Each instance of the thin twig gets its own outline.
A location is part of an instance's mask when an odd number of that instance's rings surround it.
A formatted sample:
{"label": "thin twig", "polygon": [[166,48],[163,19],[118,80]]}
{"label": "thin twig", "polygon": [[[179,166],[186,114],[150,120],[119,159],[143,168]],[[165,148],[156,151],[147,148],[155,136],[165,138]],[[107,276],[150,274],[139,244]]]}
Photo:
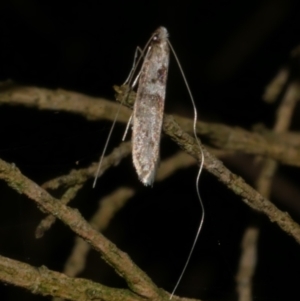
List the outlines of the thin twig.
{"label": "thin twig", "polygon": [[162,290],[158,289],[149,277],[138,267],[132,262],[128,255],[120,250],[100,233],[93,228],[80,214],[77,210],[69,208],[54,198],[45,190],[28,178],[21,174],[14,164],[10,164],[0,159],[0,178],[7,182],[9,186],[21,194],[25,194],[30,199],[34,201],[45,211],[52,214],[61,220],[73,230],[78,235],[92,245],[92,247],[102,254],[102,258],[115,269],[118,274],[125,279],[130,289],[131,289],[136,293],[149,299],[157,298],[159,294],[164,294]]}
{"label": "thin twig", "polygon": [[[90,120],[98,120],[103,119],[112,121],[114,117],[118,105],[115,103],[102,98],[91,97],[79,93],[62,90],[54,90],[32,87],[25,87],[14,85],[10,85],[7,87],[0,89],[0,104],[15,105],[19,105],[42,110],[63,111],[80,115]],[[285,145],[276,139],[268,139],[268,135],[264,136],[257,133],[253,133],[237,127],[231,127],[215,123],[197,122],[197,133],[205,137],[210,145],[222,149],[244,152],[248,154],[259,155],[272,158],[283,164],[295,166],[300,166],[300,149],[289,145]],[[189,132],[192,131],[192,120],[190,119],[177,116],[176,119],[185,131]],[[118,122],[126,123],[131,115],[130,111],[125,107],[121,109]],[[134,92],[131,92],[129,99],[134,98]],[[120,92],[125,92],[126,88]]]}
{"label": "thin twig", "polygon": [[[282,212],[265,198],[264,198],[240,178],[233,174],[223,166],[223,164],[204,149],[206,161],[205,168],[214,175],[230,189],[240,196],[241,196],[245,203],[252,207],[254,209],[264,213],[273,221],[277,222],[280,227],[295,238],[300,243],[300,232],[299,225],[294,222],[287,213]],[[193,138],[183,131],[171,116],[165,116],[164,127],[164,131],[184,150],[196,158],[198,158],[198,148]],[[277,149],[274,150],[266,140],[262,143],[264,138],[260,137],[257,142],[249,145],[255,154],[267,155],[273,158],[277,155],[277,159],[285,160],[283,158],[292,159],[294,166],[296,161],[300,163],[300,150],[294,149],[286,149],[280,145],[277,145]],[[244,142],[246,143],[251,135],[250,132],[248,136],[244,134]],[[12,98],[6,94],[6,98],[17,100],[19,97]],[[257,149],[260,149],[263,144],[262,152],[258,153]],[[232,140],[230,135],[227,140],[228,141]],[[0,102],[3,97],[0,94]],[[68,106],[63,106],[67,110]],[[82,111],[83,116],[86,111]],[[259,138],[258,133],[256,137]],[[77,110],[78,113],[81,110]]]}
{"label": "thin twig", "polygon": [[[35,232],[35,236],[37,239],[42,238],[45,232],[49,230],[51,226],[55,223],[56,219],[54,215],[49,214],[41,221],[37,227]],[[72,187],[68,188],[66,192],[64,194],[61,199],[61,203],[66,205],[67,204],[76,196],[78,191],[82,188],[83,184],[77,184],[79,185],[75,185]]]}
{"label": "thin twig", "polygon": [[44,266],[37,268],[25,263],[20,262],[6,257],[0,256],[0,280],[6,283],[12,284],[29,290],[31,293],[46,296],[54,296],[69,300],[80,301],[96,300],[115,301],[143,301],[145,299],[129,290],[112,288],[85,279],[75,278],[71,278],[61,273],[49,270]]}
{"label": "thin twig", "polygon": [[[102,253],[104,259],[115,268],[118,273],[125,278],[130,288],[138,294],[148,298],[159,298],[158,296],[165,296],[164,292],[156,287],[146,274],[132,263],[127,254],[117,249],[115,245],[110,242],[103,236],[92,228],[80,215],[76,210],[68,208],[52,197],[40,187],[29,179],[22,175],[16,167],[0,160],[0,177],[7,182],[9,186],[21,193],[26,195],[46,211],[56,216],[69,226],[74,232],[85,239],[98,251]],[[263,197],[241,179],[224,167],[222,163],[204,149],[204,154],[206,159],[205,164],[206,169],[213,174],[222,182],[243,199],[246,204],[259,211],[264,213],[273,221],[277,222],[282,229],[294,237],[300,243],[300,227],[286,214],[277,209],[273,204]],[[172,117],[166,115],[164,125],[164,130],[180,147],[193,156],[198,159],[200,156],[197,144],[192,137],[182,130]],[[82,114],[87,115],[86,111],[82,110]]]}
{"label": "thin twig", "polygon": [[239,301],[249,301],[253,300],[252,297],[252,278],[253,278],[257,262],[257,245],[259,234],[259,229],[256,227],[248,227],[244,233],[242,242],[241,247],[241,257],[239,263],[238,272],[236,277],[238,298]]}
{"label": "thin twig", "polygon": [[[92,163],[89,167],[77,170],[72,170],[69,174],[57,177],[44,183],[42,186],[45,189],[56,189],[62,186],[69,187],[63,196],[61,202],[66,205],[75,197],[77,193],[82,187],[85,182],[89,179],[94,177],[97,167],[98,163]],[[131,146],[130,142],[125,142],[118,147],[113,150],[111,154],[110,154],[104,158],[102,167],[101,172],[98,176],[100,177],[109,167],[117,165],[122,159],[130,154],[131,150]],[[50,214],[43,219],[39,224],[36,229],[35,234],[36,238],[40,238],[44,235],[45,231],[49,230],[52,225],[56,220],[55,216]]]}
{"label": "thin twig", "polygon": [[[203,147],[203,150],[205,158],[205,169],[215,176],[232,191],[236,194],[240,196],[245,203],[252,208],[267,215],[272,222],[276,222],[279,226],[283,230],[294,237],[297,242],[300,243],[300,227],[288,214],[281,211],[272,203],[261,195],[254,189],[247,184],[246,184],[244,180],[231,172],[223,165],[224,164],[211,154]],[[163,127],[164,131],[183,149],[188,153],[196,158],[200,158],[200,153],[197,144],[191,136],[184,132],[182,130],[172,117],[166,116]]]}
{"label": "thin twig", "polygon": [[[10,105],[19,105],[31,108],[42,110],[58,111],[67,112],[83,116],[89,120],[93,120],[106,119],[111,121],[117,111],[118,105],[117,103],[101,98],[88,96],[77,92],[68,91],[60,89],[54,90],[29,86],[22,86],[15,84],[9,84],[9,85],[1,87],[0,92],[0,103]],[[122,107],[119,116],[119,122],[126,123],[130,116],[130,111],[126,107]]]}
{"label": "thin twig", "polygon": [[[127,202],[135,193],[134,189],[126,187],[119,187],[116,191],[100,200],[98,209],[89,222],[94,229],[100,231],[98,232],[103,232],[109,224],[111,220],[115,215]],[[87,255],[91,248],[91,246],[85,241],[79,237],[76,237],[74,246],[71,254],[66,263],[64,267],[64,273],[71,277],[75,277],[85,268],[86,264],[86,259]]]}
{"label": "thin twig", "polygon": [[[259,234],[259,227],[250,227],[245,231],[242,246],[242,253],[240,261],[239,268],[236,279],[237,283],[237,290],[239,298],[239,301],[249,301],[253,300],[252,295],[252,280],[256,266],[257,260],[257,246]],[[293,81],[288,87],[280,106],[277,111],[277,116],[274,128],[274,133],[280,133],[285,132],[289,128],[292,118],[292,114],[299,99],[299,83]],[[256,182],[257,189],[261,194],[267,198],[270,198],[273,179],[279,164],[274,160],[269,158],[264,160],[260,174]],[[268,87],[269,95],[267,100],[271,102],[271,96],[275,98],[281,92],[278,85],[283,88],[282,82],[278,83],[278,75]],[[284,75],[287,72],[283,72]]]}
{"label": "thin twig", "polygon": [[[57,177],[48,181],[42,185],[43,188],[48,189],[56,189],[60,187],[65,186],[69,187],[74,185],[83,184],[89,179],[94,177],[97,169],[98,163],[92,163],[89,167],[76,170],[72,170],[69,174]],[[120,161],[131,153],[131,142],[124,142],[117,147],[107,156],[103,160],[102,169],[101,167],[101,172],[98,176],[100,177],[106,170],[112,166],[118,165]]]}
{"label": "thin twig", "polygon": [[[122,187],[100,200],[98,209],[89,222],[96,230],[103,232],[106,228],[113,217],[126,203],[131,198],[135,195],[136,191],[134,189],[127,187]],[[64,267],[64,273],[69,276],[74,277],[80,273],[84,268],[86,264],[86,258],[88,253],[91,248],[82,238],[76,238],[73,250]],[[186,168],[196,163],[195,159],[185,153],[180,151],[169,159],[163,161],[160,166],[156,177],[156,181],[162,181],[179,169]]]}
{"label": "thin twig", "polygon": [[[280,143],[275,139],[267,139],[268,135],[265,137],[257,133],[250,132],[238,127],[231,127],[217,123],[208,123],[197,121],[197,133],[208,140],[208,144],[221,149],[231,151],[239,151],[248,154],[259,155],[272,158],[284,164],[296,166],[300,166],[300,149],[289,144],[290,145],[283,144],[281,140]],[[121,101],[122,99],[126,99],[125,105],[127,105],[130,109],[132,106],[132,102],[135,97],[135,92],[131,91],[129,97],[125,98],[123,93],[128,93],[128,86],[113,86],[117,93],[116,97],[117,101]],[[174,118],[179,124],[182,130],[191,134],[193,127],[193,122],[191,119],[179,116],[173,116],[165,114],[165,120],[170,117]]]}

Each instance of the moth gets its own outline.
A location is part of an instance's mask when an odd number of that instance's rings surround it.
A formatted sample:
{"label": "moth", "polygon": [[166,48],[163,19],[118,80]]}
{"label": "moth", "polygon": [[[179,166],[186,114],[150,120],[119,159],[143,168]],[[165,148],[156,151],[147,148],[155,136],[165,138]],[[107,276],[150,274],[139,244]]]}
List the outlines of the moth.
{"label": "moth", "polygon": [[[205,213],[199,190],[199,180],[204,164],[204,157],[202,147],[196,133],[197,111],[193,97],[180,63],[172,46],[168,39],[168,34],[167,29],[163,27],[159,27],[152,35],[143,49],[137,62],[133,67],[124,85],[131,82],[130,89],[134,88],[136,84],[138,85],[137,92],[134,104],[133,113],[127,125],[123,139],[124,140],[129,127],[132,123],[132,156],[134,165],[140,181],[146,186],[152,186],[155,179],[156,171],[159,161],[159,155],[164,109],[169,62],[170,49],[174,55],[190,97],[193,106],[194,112],[193,132],[201,153],[200,164],[196,180],[196,190],[201,208],[202,212],[201,220],[188,256],[178,280],[170,296],[172,298],[184,274],[189,262],[199,236],[204,220]],[[118,110],[106,142],[98,167],[93,186],[95,186],[102,162],[113,128],[116,122],[119,111]],[[132,74],[136,73],[137,65],[142,60],[141,68],[135,80],[132,80]]]}
{"label": "moth", "polygon": [[133,125],[132,130],[132,156],[134,165],[140,181],[146,186],[153,184],[159,160],[159,153],[163,119],[165,98],[169,63],[169,55],[170,51],[168,43],[168,33],[165,27],[159,27],[153,34],[149,41],[149,45],[145,55],[139,75],[137,93],[133,111],[132,120]]}

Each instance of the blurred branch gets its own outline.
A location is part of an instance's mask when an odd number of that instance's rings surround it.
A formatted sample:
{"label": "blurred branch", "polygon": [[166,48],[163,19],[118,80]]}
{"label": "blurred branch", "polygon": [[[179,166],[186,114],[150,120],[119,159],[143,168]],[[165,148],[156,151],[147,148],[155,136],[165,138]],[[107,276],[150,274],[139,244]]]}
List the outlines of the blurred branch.
{"label": "blurred branch", "polygon": [[[0,85],[0,104],[13,105],[19,105],[31,108],[35,108],[41,110],[59,111],[82,115],[89,120],[96,120],[103,119],[112,120],[118,107],[117,103],[109,101],[105,99],[88,96],[77,92],[66,91],[61,89],[56,90],[27,86],[21,86],[10,82],[5,82]],[[119,116],[119,121],[126,123],[130,116],[130,111],[126,108],[122,106]]]}
{"label": "blurred branch", "polygon": [[[265,101],[270,102],[274,102],[277,97],[283,92],[283,99],[277,111],[276,120],[274,128],[274,133],[283,133],[288,130],[292,120],[292,115],[299,100],[299,81],[294,79],[292,81],[288,81],[289,73],[284,67],[267,87],[265,95]],[[257,246],[259,234],[259,227],[250,227],[245,231],[242,246],[242,252],[239,266],[239,270],[236,278],[237,284],[237,290],[240,301],[249,301],[253,300],[252,295],[252,279],[255,271],[257,260]],[[278,164],[275,160],[268,158],[263,160],[260,173],[256,183],[257,190],[266,198],[270,198],[273,180],[275,174],[277,170]],[[287,83],[287,89],[284,88]]]}
{"label": "blurred branch", "polygon": [[[20,173],[14,164],[9,164],[0,159],[0,178],[7,182],[8,185],[19,193],[24,194],[30,199],[36,202],[41,209],[52,214],[61,220],[95,249],[102,254],[103,259],[114,268],[117,273],[127,281],[129,287],[133,292],[126,290],[110,289],[104,286],[98,285],[94,287],[92,282],[86,280],[69,278],[65,275],[50,271],[43,267],[38,270],[32,266],[2,257],[0,257],[0,279],[5,282],[17,285],[28,289],[34,293],[45,295],[49,295],[74,300],[93,300],[97,299],[106,300],[118,300],[121,295],[124,300],[140,300],[141,296],[145,299],[169,299],[169,294],[161,289],[157,288],[150,278],[132,262],[128,255],[120,250],[87,222],[85,221],[77,210],[67,207],[49,194],[41,187]],[[174,300],[192,300],[194,299],[179,298],[174,295]],[[188,162],[188,165],[194,160]]]}
{"label": "blurred branch", "polygon": [[166,294],[162,290],[158,289],[149,277],[131,261],[128,255],[120,250],[100,233],[96,230],[86,221],[84,219],[77,210],[69,208],[54,198],[45,190],[25,176],[12,164],[11,165],[0,159],[0,178],[4,180],[8,185],[19,193],[25,195],[30,199],[36,202],[41,209],[55,216],[61,220],[73,230],[78,235],[87,241],[94,249],[102,254],[102,258],[110,265],[112,266],[119,275],[125,279],[130,289],[137,294],[146,298],[153,299],[157,298]]}
{"label": "blurred branch", "polygon": [[239,301],[249,301],[253,300],[252,295],[252,279],[254,275],[257,262],[257,246],[259,235],[259,229],[256,227],[248,227],[245,231],[243,237],[241,247],[242,251],[241,256],[239,263],[238,272],[236,277],[238,298]]}
{"label": "blurred branch", "polygon": [[[281,211],[273,204],[269,200],[265,198],[254,189],[244,182],[244,180],[231,172],[214,156],[210,153],[202,145],[205,160],[204,164],[204,168],[219,179],[223,183],[236,194],[240,196],[245,203],[252,208],[267,215],[272,222],[276,222],[283,230],[294,237],[299,244],[300,242],[300,227],[288,214]],[[201,154],[195,139],[185,132],[182,129],[175,120],[173,116],[165,115],[164,119],[163,128],[164,132],[184,150],[189,154],[200,160]],[[122,99],[126,100],[129,97],[121,93],[123,88],[126,93],[126,86],[119,89],[119,100]],[[298,92],[294,95],[298,100],[299,94],[299,90],[295,90]]]}
{"label": "blurred branch", "polygon": [[[100,224],[96,225],[92,219],[92,226],[82,218],[78,211],[67,207],[49,194],[42,188],[32,181],[21,174],[19,170],[13,164],[11,165],[0,159],[0,178],[6,181],[8,185],[18,192],[26,195],[31,199],[35,201],[41,209],[52,214],[56,217],[60,219],[94,248],[101,253],[103,258],[115,269],[117,273],[127,281],[129,287],[133,292],[126,290],[111,289],[85,280],[69,278],[65,275],[50,271],[44,267],[37,269],[27,264],[0,257],[0,279],[5,282],[17,285],[27,289],[36,294],[49,295],[72,300],[88,300],[92,299],[111,300],[117,300],[124,293],[123,300],[139,300],[141,296],[148,299],[165,299],[169,298],[169,294],[156,287],[149,277],[134,264],[126,253],[121,251],[96,230],[93,226],[104,227],[108,223],[109,219],[105,222],[100,219]],[[194,159],[189,158],[187,161],[187,155],[181,153],[166,162],[162,167],[163,175],[158,174],[158,178],[162,179],[170,174],[174,170],[195,163]],[[190,300],[188,299],[175,297],[174,300]],[[103,215],[101,211],[97,214]],[[111,206],[104,206],[106,209]]]}
{"label": "blurred branch", "polygon": [[[120,187],[110,194],[99,201],[99,206],[97,211],[89,221],[92,227],[102,233],[107,227],[109,223],[114,216],[127,202],[135,193],[134,188],[124,187]],[[74,246],[72,252],[65,265],[64,269],[64,273],[70,277],[74,277],[78,275],[85,268],[86,264],[86,258],[88,253],[91,249],[91,245],[79,237],[76,237]]]}
{"label": "blurred branch", "polygon": [[[300,243],[300,228],[298,224],[294,222],[288,214],[281,211],[265,198],[247,184],[245,183],[243,179],[233,174],[216,158],[204,148],[205,162],[205,168],[215,176],[231,190],[242,198],[245,203],[254,209],[266,214],[270,220],[275,222],[285,231],[296,239]],[[257,134],[252,134],[243,130],[237,129],[232,129],[232,131],[228,131],[229,127],[217,125],[217,132],[214,124],[211,128],[212,133],[211,138],[217,137],[227,145],[231,142],[237,133],[242,132],[238,135],[241,140],[236,141],[235,145],[242,142],[243,146],[247,146],[256,154],[267,155],[274,158],[270,153],[276,154],[283,159],[289,159],[298,157],[298,164],[300,164],[300,150],[294,148],[286,150],[284,146],[277,144],[274,150],[269,142]],[[193,138],[188,134],[182,130],[172,116],[165,115],[163,128],[166,134],[170,136],[179,146],[189,154],[196,158],[200,158],[198,147]],[[53,103],[66,101],[65,105],[58,106],[68,111],[68,106],[73,106],[74,104],[70,99],[74,92],[63,92],[64,97],[60,97],[60,92],[55,93],[46,89],[42,89],[40,99],[31,100],[34,105],[44,103],[46,103],[49,110],[52,102],[49,98],[54,97]],[[13,103],[19,99],[26,99],[28,104],[30,97],[20,96],[20,90],[26,94],[26,88],[17,88],[18,93],[16,93],[8,87],[5,92],[0,93],[0,103],[4,98],[8,104],[8,97]],[[91,98],[85,102],[86,98],[83,96],[80,108],[85,108],[81,112],[81,115],[91,111],[96,112],[98,110],[93,111],[89,106],[92,102]],[[222,128],[230,135],[224,140],[224,134]],[[40,89],[32,88],[35,93]],[[44,92],[48,95],[42,97]],[[39,108],[45,108],[45,106],[39,106]],[[96,118],[96,114],[93,114],[93,118]],[[270,152],[266,154],[266,150],[270,150]],[[95,105],[101,107],[99,103]],[[77,109],[77,114],[81,111]],[[129,95],[127,98],[133,97]],[[78,99],[79,95],[74,100]],[[69,110],[72,112],[75,110]]]}
{"label": "blurred branch", "polygon": [[[150,278],[132,262],[127,254],[121,251],[83,219],[77,210],[71,209],[58,200],[54,198],[42,188],[20,173],[16,167],[0,160],[0,178],[6,181],[8,185],[20,193],[26,195],[37,203],[40,208],[60,219],[95,249],[101,253],[103,257],[115,270],[121,276],[126,280],[130,289],[137,294],[150,299],[164,298],[169,295],[162,290],[157,288]],[[83,115],[89,119],[105,118],[110,119],[114,115],[116,104],[98,99],[87,97],[81,94],[59,90],[54,92],[46,89],[14,87],[2,87],[0,94],[0,103],[20,104],[41,109],[54,110],[62,110]],[[284,231],[293,236],[298,243],[300,242],[300,226],[292,220],[288,214],[281,211],[251,187],[241,178],[232,173],[216,158],[204,148],[205,168],[235,193],[240,196],[248,206],[267,215],[271,221],[276,222]],[[199,122],[196,129],[208,138],[212,145],[222,146],[226,150],[237,149],[241,150],[245,148],[245,152],[270,156],[279,158],[283,161],[292,154],[294,159],[300,156],[300,152],[295,149],[286,150],[282,145],[273,143],[273,147],[263,136],[238,129],[220,125]],[[199,151],[198,146],[194,139],[179,126],[172,116],[165,115],[163,128],[165,133],[187,153],[197,159],[201,157]],[[69,175],[60,177],[45,183],[44,187],[54,189],[62,185],[80,185],[95,173],[96,164],[86,169],[72,171]],[[108,167],[130,153],[130,143],[125,144],[116,150],[116,156],[108,163]],[[191,120],[179,118],[185,129],[192,124]],[[124,121],[130,114],[125,108],[120,112]],[[72,191],[69,191],[71,196],[66,197],[66,200],[72,198]]]}
{"label": "blurred branch", "polygon": [[[61,202],[65,205],[69,203],[87,180],[94,177],[98,163],[93,163],[90,167],[77,170],[72,170],[69,174],[58,177],[46,182],[41,186],[45,189],[56,189],[62,186],[69,187],[62,197]],[[158,181],[165,179],[177,170],[191,165],[196,163],[195,159],[182,152],[169,159],[162,162],[162,163],[159,167],[156,179]],[[100,177],[109,167],[117,165],[121,159],[130,154],[131,148],[130,142],[126,142],[114,149],[112,153],[106,156],[103,160],[101,171],[98,176]],[[41,221],[36,230],[36,238],[41,238],[44,234],[52,225],[56,219],[54,215],[48,215]]]}
{"label": "blurred branch", "polygon": [[[105,230],[113,216],[126,204],[128,200],[134,196],[136,192],[133,188],[126,187],[122,187],[117,189],[112,193],[99,201],[99,207],[97,211],[93,216],[89,222],[95,229],[101,232]],[[64,273],[69,276],[74,277],[80,273],[85,268],[85,261],[88,253],[91,248],[92,247],[80,238],[76,238],[74,247],[71,255],[65,264]],[[162,181],[179,169],[186,168],[196,163],[196,160],[192,157],[183,152],[179,152],[170,158],[162,162],[158,170],[156,181]]]}
{"label": "blurred branch", "polygon": [[[0,91],[0,104],[13,105],[20,105],[32,108],[43,110],[63,111],[80,115],[90,120],[98,120],[103,119],[112,121],[114,119],[118,104],[104,99],[87,96],[79,93],[62,90],[58,90],[54,91],[47,89],[32,87],[24,87],[12,84],[6,85],[2,84]],[[224,125],[215,123],[197,122],[197,130],[198,134],[205,138],[208,144],[215,147],[227,150],[240,151],[248,154],[259,155],[272,158],[283,164],[295,166],[300,166],[300,149],[289,144],[288,145],[281,143],[284,141],[277,139],[268,139],[269,135],[250,132],[237,127],[231,127]],[[192,132],[192,120],[187,118],[176,116],[176,119],[183,129],[188,132]],[[131,114],[130,110],[125,107],[121,107],[118,121],[126,124]],[[128,89],[125,87],[116,87],[119,88],[118,92],[122,99],[122,94]],[[128,98],[132,100],[135,94],[132,91]]]}
{"label": "blurred branch", "polygon": [[[68,187],[61,200],[61,203],[66,205],[75,197],[77,193],[82,187],[85,182],[89,179],[94,177],[99,163],[92,163],[89,167],[76,170],[72,170],[66,175],[60,176],[44,183],[42,186],[45,189],[51,189],[53,190],[63,186],[64,187]],[[107,155],[103,160],[101,170],[98,176],[99,178],[110,166],[116,166],[122,159],[130,154],[131,150],[131,146],[130,142],[125,142],[118,147],[113,150],[111,154]],[[51,214],[43,219],[37,227],[35,234],[36,238],[41,238],[44,234],[52,225],[55,221],[56,217]]]}
{"label": "blurred branch", "polygon": [[[274,133],[283,133],[288,130],[291,123],[293,113],[296,105],[299,100],[299,86],[300,86],[298,82],[292,82],[288,87],[285,94],[281,104],[277,111],[277,115],[275,124],[274,129]],[[271,186],[273,177],[277,169],[278,163],[274,160],[269,158],[264,160],[262,169],[260,175],[256,184],[259,192],[264,196],[269,197],[271,192]]]}
{"label": "blurred branch", "polygon": [[[204,156],[205,160],[204,165],[205,169],[215,176],[231,190],[236,194],[241,197],[244,202],[249,206],[254,209],[267,215],[272,222],[276,222],[283,230],[294,237],[299,244],[300,242],[300,227],[288,214],[281,211],[267,199],[262,196],[254,189],[244,182],[244,180],[231,172],[223,165],[223,163],[216,158],[203,147]],[[166,116],[165,118],[163,127],[165,132],[183,149],[188,153],[196,158],[202,158],[197,145],[193,137],[182,131],[182,130],[172,117]]]}
{"label": "blurred branch", "polygon": [[[66,187],[70,187],[74,185],[83,184],[89,179],[94,177],[98,166],[98,162],[93,162],[89,167],[76,170],[71,170],[69,174],[57,177],[44,183],[42,186],[45,189],[56,189],[63,186]],[[112,151],[112,153],[104,157],[101,168],[101,170],[98,176],[100,177],[106,170],[112,166],[118,165],[120,161],[131,153],[131,143],[129,142],[122,143]]]}

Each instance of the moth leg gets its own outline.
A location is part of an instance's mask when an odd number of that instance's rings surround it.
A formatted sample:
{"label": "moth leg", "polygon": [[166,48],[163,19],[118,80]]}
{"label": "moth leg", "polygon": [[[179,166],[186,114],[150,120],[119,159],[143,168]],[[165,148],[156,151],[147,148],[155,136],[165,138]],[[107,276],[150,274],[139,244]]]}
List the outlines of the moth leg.
{"label": "moth leg", "polygon": [[129,84],[132,79],[133,75],[137,68],[137,64],[140,60],[143,55],[143,50],[139,47],[137,47],[135,51],[133,63],[132,68],[130,72],[123,85],[125,85]]}

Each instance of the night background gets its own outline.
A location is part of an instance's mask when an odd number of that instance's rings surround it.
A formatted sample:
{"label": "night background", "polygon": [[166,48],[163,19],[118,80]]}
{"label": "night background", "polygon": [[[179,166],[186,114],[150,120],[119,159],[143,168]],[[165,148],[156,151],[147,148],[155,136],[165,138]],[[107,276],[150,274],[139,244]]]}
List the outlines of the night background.
{"label": "night background", "polygon": [[[0,81],[9,79],[19,84],[54,89],[59,88],[114,100],[113,86],[124,82],[131,68],[136,47],[143,47],[157,27],[164,26],[169,30],[169,38],[180,60],[196,102],[199,120],[222,123],[251,130],[254,125],[262,124],[271,130],[279,103],[268,104],[261,99],[266,87],[282,67],[290,62],[290,53],[300,42],[300,6],[297,0],[229,1],[89,1],[54,1],[0,1]],[[204,226],[191,261],[176,294],[181,296],[206,300],[237,300],[235,280],[240,254],[240,244],[244,230],[251,224],[260,225],[257,266],[253,282],[253,300],[299,300],[300,246],[265,216],[255,213],[213,176],[204,171],[200,180],[200,190],[206,211]],[[154,283],[168,291],[172,291],[185,261],[197,229],[201,213],[195,189],[196,166],[178,171],[163,182],[155,183],[153,188],[145,187],[138,181],[131,159],[127,158],[99,179],[95,190],[90,179],[69,206],[78,209],[87,220],[97,208],[99,199],[123,185],[136,188],[137,193],[115,217],[103,234],[131,257],[135,263],[149,275]],[[0,105],[0,158],[10,163],[14,162],[23,174],[40,184],[54,177],[68,173],[71,169],[86,166],[98,160],[110,128],[111,122],[89,121],[80,116],[63,112],[43,111],[16,106]],[[72,249],[75,234],[59,220],[41,240],[35,240],[34,230],[44,215],[31,200],[18,194],[1,181],[0,186],[0,254],[36,266],[44,265],[55,271],[61,271]],[[275,176],[271,199],[280,209],[288,212],[300,224],[300,171],[292,166],[280,166]],[[166,112],[193,118],[193,109],[176,62],[171,54],[166,101]],[[101,259],[98,253],[91,251],[86,268],[79,276],[113,287],[126,287],[126,283]],[[254,157],[238,154],[224,160],[224,164],[233,172],[243,177],[248,184],[253,185],[258,173]],[[0,283],[0,300],[49,300],[50,297],[36,296],[23,289]],[[161,145],[162,160],[178,151],[178,146],[164,136]],[[126,125],[118,123],[110,143],[108,153],[120,143]],[[300,131],[300,109],[295,109],[291,131]]]}

